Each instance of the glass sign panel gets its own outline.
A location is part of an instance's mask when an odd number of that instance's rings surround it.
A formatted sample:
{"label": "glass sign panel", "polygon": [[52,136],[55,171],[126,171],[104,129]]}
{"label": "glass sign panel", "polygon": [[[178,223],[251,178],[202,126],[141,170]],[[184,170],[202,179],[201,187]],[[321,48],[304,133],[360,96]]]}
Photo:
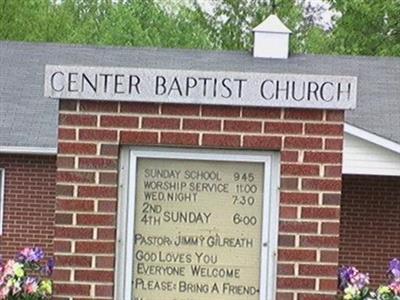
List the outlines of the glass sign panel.
{"label": "glass sign panel", "polygon": [[170,300],[230,300],[234,299],[259,300],[260,290],[261,240],[263,215],[263,198],[264,164],[257,162],[244,162],[143,158],[138,158],[137,162],[133,266],[133,294],[135,300],[153,300],[157,299]]}

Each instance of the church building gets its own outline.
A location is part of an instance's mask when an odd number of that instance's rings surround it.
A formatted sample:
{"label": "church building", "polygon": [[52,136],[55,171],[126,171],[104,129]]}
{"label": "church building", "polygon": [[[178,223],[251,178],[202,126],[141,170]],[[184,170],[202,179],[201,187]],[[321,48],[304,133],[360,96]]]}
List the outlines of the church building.
{"label": "church building", "polygon": [[289,54],[290,30],[273,15],[256,28],[253,53],[197,50],[85,46],[0,41],[0,254],[8,259],[24,247],[39,246],[56,259],[55,300],[111,299],[160,300],[334,300],[337,292],[337,270],[340,265],[351,264],[370,274],[373,285],[384,281],[388,260],[400,256],[400,58],[309,55]]}

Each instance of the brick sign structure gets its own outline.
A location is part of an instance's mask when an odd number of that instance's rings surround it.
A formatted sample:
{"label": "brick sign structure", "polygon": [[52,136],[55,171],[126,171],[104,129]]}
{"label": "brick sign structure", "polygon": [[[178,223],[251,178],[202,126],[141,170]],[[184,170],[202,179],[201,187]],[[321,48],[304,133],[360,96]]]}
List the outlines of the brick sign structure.
{"label": "brick sign structure", "polygon": [[59,114],[59,139],[57,163],[57,193],[55,253],[57,259],[56,286],[57,299],[114,299],[116,283],[116,249],[119,238],[116,234],[118,219],[118,207],[124,199],[119,196],[119,174],[120,152],[126,146],[164,147],[255,151],[275,151],[280,153],[279,230],[277,260],[276,291],[277,299],[325,299],[334,299],[336,292],[336,273],[338,262],[339,224],[339,201],[341,189],[341,172],[344,111],[246,107],[144,103],[129,103],[114,101],[61,100]]}

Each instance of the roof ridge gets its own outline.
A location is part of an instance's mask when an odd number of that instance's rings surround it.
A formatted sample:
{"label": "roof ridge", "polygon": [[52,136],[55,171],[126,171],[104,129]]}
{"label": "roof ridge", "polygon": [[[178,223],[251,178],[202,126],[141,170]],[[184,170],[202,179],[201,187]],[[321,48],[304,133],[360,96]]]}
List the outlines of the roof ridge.
{"label": "roof ridge", "polygon": [[[80,44],[67,43],[47,42],[13,41],[15,40],[0,40],[0,44],[22,44],[36,46],[52,46],[64,48],[75,48],[88,49],[119,50],[144,50],[157,51],[180,52],[195,52],[212,53],[214,54],[221,53],[221,55],[225,53],[238,54],[246,54],[251,55],[250,51],[229,50],[221,49],[210,49],[188,48],[167,48],[157,47],[141,46],[113,45]],[[400,57],[394,56],[378,56],[356,55],[327,54],[301,53],[292,53],[289,59],[292,57],[317,57],[321,58],[326,57],[333,58],[356,59],[381,60],[396,60],[400,61]]]}

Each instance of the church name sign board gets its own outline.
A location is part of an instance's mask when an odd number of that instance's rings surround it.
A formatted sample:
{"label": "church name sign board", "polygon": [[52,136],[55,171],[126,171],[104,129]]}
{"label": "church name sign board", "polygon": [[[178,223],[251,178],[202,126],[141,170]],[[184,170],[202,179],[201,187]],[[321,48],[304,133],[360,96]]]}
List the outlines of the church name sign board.
{"label": "church name sign board", "polygon": [[357,77],[340,76],[241,72],[222,72],[187,70],[153,69],[131,68],[46,65],[45,73],[45,96],[58,99],[77,99],[119,101],[197,104],[243,106],[308,108],[325,109],[352,109],[356,107]]}

